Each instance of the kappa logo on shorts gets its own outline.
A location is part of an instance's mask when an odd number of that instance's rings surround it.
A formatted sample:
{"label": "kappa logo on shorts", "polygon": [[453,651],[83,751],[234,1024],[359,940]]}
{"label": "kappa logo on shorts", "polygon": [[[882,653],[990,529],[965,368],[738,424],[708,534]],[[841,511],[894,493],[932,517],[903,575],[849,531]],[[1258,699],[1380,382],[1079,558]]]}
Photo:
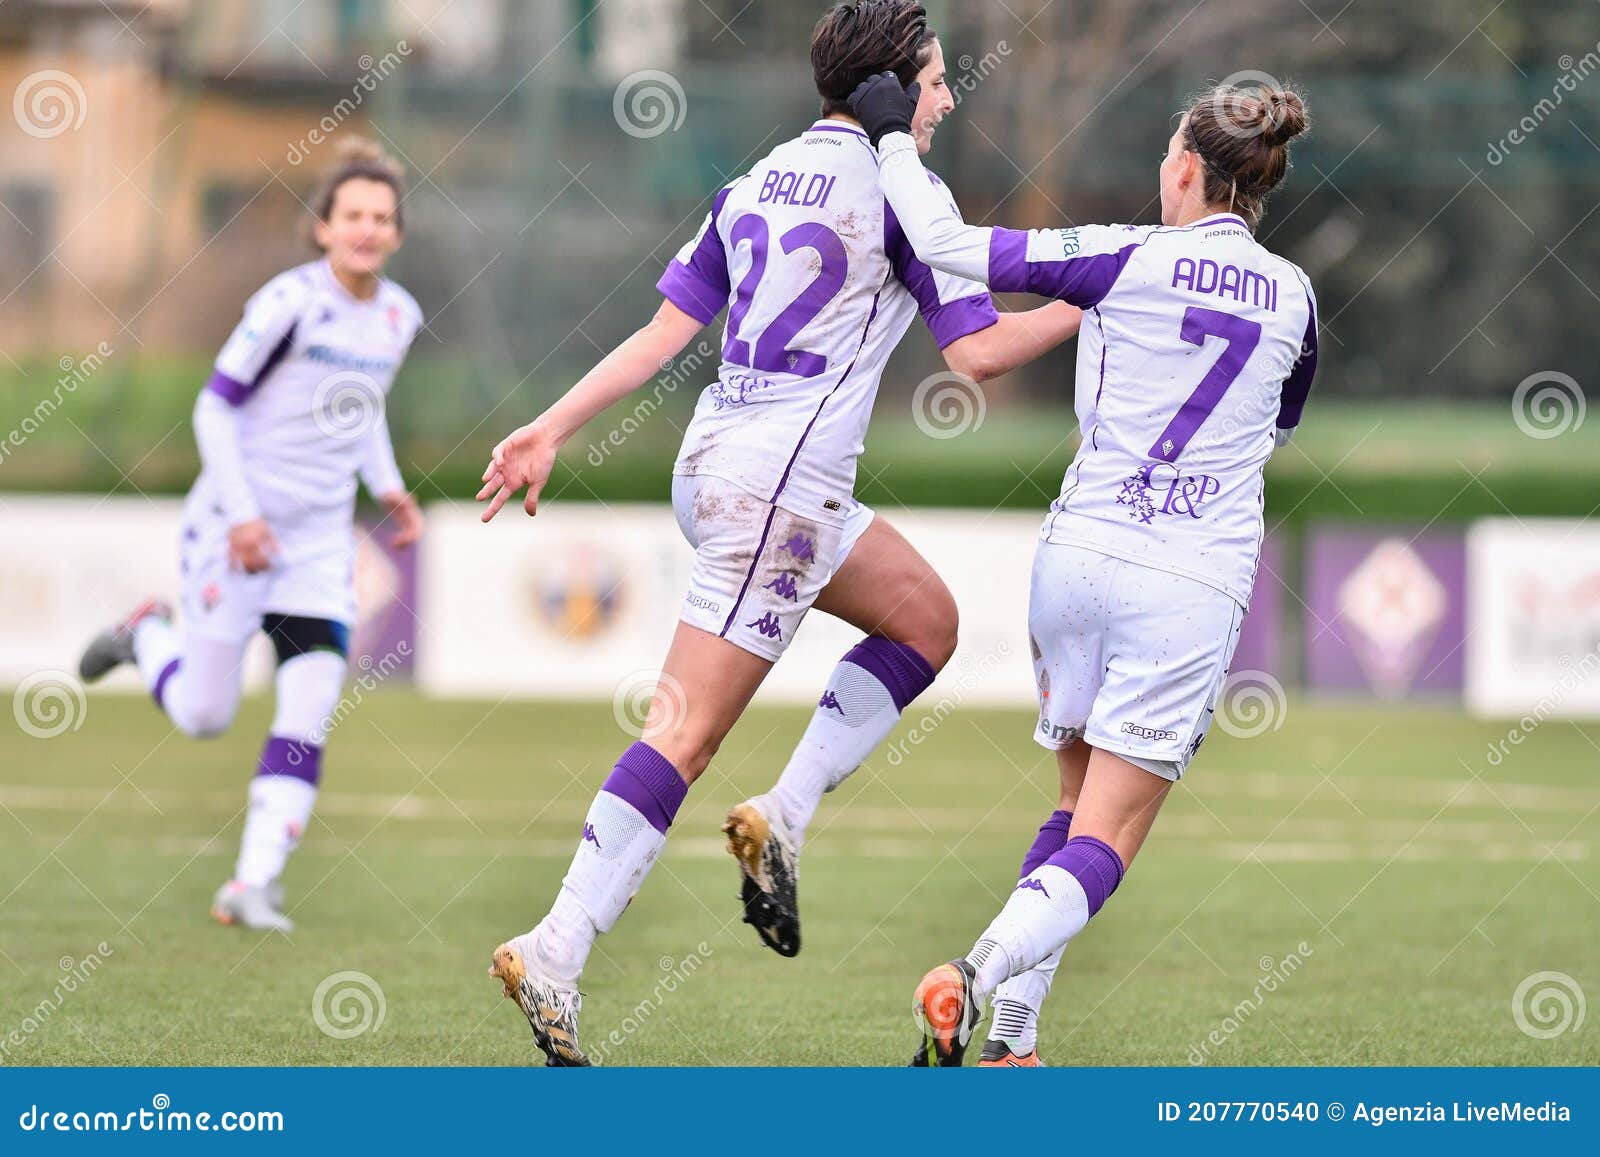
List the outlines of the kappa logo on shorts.
{"label": "kappa logo on shorts", "polygon": [[748,628],[752,628],[767,638],[782,638],[780,623],[772,612],[768,612],[754,621],[744,625]]}
{"label": "kappa logo on shorts", "polygon": [[582,831],[582,837],[581,842],[590,842],[594,843],[597,849],[601,849],[593,823],[584,823]]}
{"label": "kappa logo on shorts", "polygon": [[720,612],[720,605],[690,590],[686,596],[685,601],[688,606],[702,608],[715,613]]}
{"label": "kappa logo on shorts", "polygon": [[1047,898],[1050,898],[1049,893],[1041,881],[1033,877],[1028,877],[1019,882],[1015,891],[1026,890],[1038,891]]}
{"label": "kappa logo on shorts", "polygon": [[838,711],[842,718],[846,714],[833,691],[829,690],[823,693],[818,704],[818,709],[832,709]]}
{"label": "kappa logo on shorts", "polygon": [[1136,723],[1124,722],[1120,729],[1123,733],[1155,741],[1174,742],[1179,738],[1175,732],[1168,730],[1150,728]]}
{"label": "kappa logo on shorts", "polygon": [[794,577],[786,572],[780,574],[763,588],[773,590],[779,597],[798,602],[798,590]]}
{"label": "kappa logo on shorts", "polygon": [[815,543],[813,539],[800,533],[795,533],[787,541],[780,545],[779,549],[788,551],[795,559],[802,561],[810,561],[815,556]]}

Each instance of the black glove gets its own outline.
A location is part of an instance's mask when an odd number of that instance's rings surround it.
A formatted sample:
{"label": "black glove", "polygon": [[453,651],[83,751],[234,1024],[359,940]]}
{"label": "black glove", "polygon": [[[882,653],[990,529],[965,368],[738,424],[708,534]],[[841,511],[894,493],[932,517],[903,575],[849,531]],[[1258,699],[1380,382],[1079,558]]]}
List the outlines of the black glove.
{"label": "black glove", "polygon": [[920,94],[920,84],[914,81],[904,88],[894,72],[884,72],[875,75],[860,83],[848,99],[849,106],[866,131],[873,146],[877,146],[883,136],[891,132],[911,132],[913,118]]}

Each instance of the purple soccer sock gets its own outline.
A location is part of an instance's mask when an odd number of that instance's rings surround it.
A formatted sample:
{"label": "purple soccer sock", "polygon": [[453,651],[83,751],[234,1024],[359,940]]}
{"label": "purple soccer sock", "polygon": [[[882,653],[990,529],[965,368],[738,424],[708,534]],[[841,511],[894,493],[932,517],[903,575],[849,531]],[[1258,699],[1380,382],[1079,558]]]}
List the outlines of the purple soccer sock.
{"label": "purple soccer sock", "polygon": [[647,743],[641,741],[635,743],[624,752],[602,786],[602,791],[619,797],[643,815],[657,832],[665,834],[687,794],[688,786],[672,763]]}
{"label": "purple soccer sock", "polygon": [[1120,883],[1125,870],[1124,864],[1115,850],[1102,841],[1090,836],[1077,836],[1068,839],[1064,846],[1046,860],[1047,864],[1064,870],[1076,879],[1087,897],[1089,917],[1093,917]]}
{"label": "purple soccer sock", "polygon": [[897,710],[901,711],[932,684],[936,674],[932,666],[913,648],[880,636],[873,635],[865,638],[843,657],[843,661],[863,668],[880,681],[889,692]]}
{"label": "purple soccer sock", "polygon": [[263,748],[258,765],[257,777],[286,776],[299,779],[314,787],[319,784],[321,772],[322,746],[279,736],[269,736]]}
{"label": "purple soccer sock", "polygon": [[1019,879],[1026,877],[1064,847],[1068,841],[1072,813],[1067,810],[1055,810],[1040,828],[1034,841],[1023,859],[1019,874]]}

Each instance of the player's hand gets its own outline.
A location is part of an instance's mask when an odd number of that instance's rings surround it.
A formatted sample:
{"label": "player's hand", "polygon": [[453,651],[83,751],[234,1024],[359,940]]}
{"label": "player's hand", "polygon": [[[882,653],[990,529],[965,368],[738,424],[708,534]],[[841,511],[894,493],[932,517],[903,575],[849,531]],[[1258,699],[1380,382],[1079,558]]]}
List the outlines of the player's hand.
{"label": "player's hand", "polygon": [[903,87],[894,72],[883,72],[870,77],[857,86],[848,99],[848,104],[868,135],[872,145],[876,147],[883,136],[893,132],[911,133],[913,119],[920,95],[920,85],[917,81]]}
{"label": "player's hand", "polygon": [[482,515],[482,522],[489,522],[513,495],[526,486],[527,492],[523,505],[528,516],[536,515],[539,496],[551,473],[559,447],[556,439],[546,426],[536,420],[515,431],[493,449],[490,463],[483,475],[484,485],[476,496],[478,501],[488,501],[489,505]]}
{"label": "player's hand", "polygon": [[231,527],[228,534],[228,555],[230,568],[244,571],[248,574],[256,574],[268,570],[272,563],[272,557],[280,548],[275,537],[265,521],[259,518]]}
{"label": "player's hand", "polygon": [[415,544],[421,537],[424,527],[424,519],[416,500],[409,492],[397,491],[379,496],[379,500],[387,514],[386,520],[392,524],[394,531],[389,541],[394,549],[406,549]]}

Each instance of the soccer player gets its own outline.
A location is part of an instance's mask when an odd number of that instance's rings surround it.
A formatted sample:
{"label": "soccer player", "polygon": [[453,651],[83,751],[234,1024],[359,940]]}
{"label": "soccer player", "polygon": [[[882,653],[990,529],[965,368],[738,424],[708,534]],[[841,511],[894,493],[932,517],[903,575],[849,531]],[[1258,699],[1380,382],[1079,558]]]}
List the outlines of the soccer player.
{"label": "soccer player", "polygon": [[242,656],[252,635],[264,629],[277,652],[275,713],[249,793],[249,806],[234,877],[217,891],[211,913],[224,924],[289,932],[294,926],[284,913],[280,875],[309,822],[320,776],[324,741],[338,706],[355,608],[353,514],[358,478],[387,511],[396,547],[409,547],[422,533],[422,516],[397,467],[386,421],[385,398],[423,318],[413,297],[380,273],[402,241],[403,170],[374,145],[349,140],[313,202],[312,238],[324,257],[281,273],[250,298],[195,406],[193,424],[203,468],[185,504],[181,535],[181,628],[165,605],[153,600],[92,642],[80,660],[81,677],[92,682],[122,663],[135,663],[158,706],[185,735],[208,739],[228,730],[240,701]]}
{"label": "soccer player", "polygon": [[[594,416],[647,381],[725,308],[729,308],[718,378],[701,396],[674,469],[672,497],[680,528],[697,553],[662,678],[641,739],[624,752],[588,812],[574,859],[549,913],[533,930],[500,946],[490,969],[523,1010],[550,1065],[587,1064],[577,1039],[578,979],[597,935],[612,928],[658,856],[679,805],[813,606],[862,629],[865,636],[836,666],[798,748],[771,791],[734,808],[724,828],[739,864],[746,916],[766,943],[787,957],[800,950],[795,859],[822,794],[838,786],[889,733],[907,704],[928,687],[956,646],[956,606],[940,578],[899,533],[852,497],[855,469],[884,363],[919,311],[952,369],[985,380],[1031,359],[1075,333],[1081,313],[1059,302],[1025,314],[999,315],[982,285],[933,271],[916,259],[877,187],[877,158],[845,102],[858,83],[884,68],[923,85],[914,148],[927,150],[936,126],[955,106],[944,83],[943,54],[921,5],[903,0],[866,0],[832,7],[814,29],[811,52],[822,117],[719,192],[698,234],[672,259],[658,286],[666,299],[651,322],[622,343],[549,410],[495,447],[481,493],[487,522],[524,485],[532,515],[560,446]],[[947,189],[930,180],[929,189],[951,215],[958,213]]]}
{"label": "soccer player", "polygon": [[1308,127],[1303,101],[1293,91],[1219,88],[1194,101],[1169,139],[1159,170],[1162,225],[1020,230],[968,227],[930,190],[912,133],[918,96],[886,73],[863,83],[850,101],[879,152],[881,186],[918,258],[949,274],[1071,302],[1089,315],[1078,349],[1076,412],[1084,438],[1042,529],[1031,581],[1030,630],[1042,711],[1034,738],[1058,755],[1061,805],[1038,832],[1011,898],[966,956],[927,972],[913,998],[923,1034],[913,1065],[959,1066],[988,996],[995,994],[996,1025],[981,1062],[994,1065],[1037,1065],[1036,1020],[1063,948],[1105,903],[1136,856],[1167,793],[1201,745],[1230,663],[1260,558],[1264,463],[1299,424],[1318,356],[1315,300],[1303,271],[1260,245],[1253,235],[1268,196],[1289,170],[1289,142]]}

